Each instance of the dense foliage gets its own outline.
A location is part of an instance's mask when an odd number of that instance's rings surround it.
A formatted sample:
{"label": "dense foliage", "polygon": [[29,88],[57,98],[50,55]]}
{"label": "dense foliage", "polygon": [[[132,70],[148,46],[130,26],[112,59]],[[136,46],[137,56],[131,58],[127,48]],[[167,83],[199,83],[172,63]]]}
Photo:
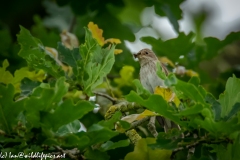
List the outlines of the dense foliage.
{"label": "dense foliage", "polygon": [[[184,0],[154,1],[137,1],[133,0],[119,1],[93,1],[57,0],[43,2],[51,16],[41,19],[38,15],[33,16],[35,24],[29,29],[20,25],[20,30],[16,37],[18,45],[11,36],[10,29],[5,26],[1,27],[0,34],[0,54],[1,58],[0,77],[0,157],[4,158],[5,153],[17,154],[22,152],[26,155],[38,152],[55,155],[66,154],[66,158],[73,159],[113,160],[122,159],[129,160],[133,159],[144,160],[166,159],[236,160],[240,159],[240,154],[238,150],[240,146],[240,88],[239,69],[235,60],[240,51],[237,45],[240,39],[240,32],[229,33],[223,41],[213,37],[202,38],[201,27],[209,12],[201,12],[192,16],[196,26],[196,32],[184,33],[179,30],[178,20],[182,18],[182,11],[179,6]],[[151,45],[153,50],[170,71],[176,71],[165,76],[157,64],[157,74],[163,79],[167,88],[158,87],[153,95],[144,89],[138,79],[139,65],[133,58],[123,42],[125,40],[134,41],[134,32],[143,27],[139,16],[143,8],[154,6],[154,11],[158,15],[167,17],[178,35],[177,37],[166,41],[152,37],[142,37],[141,41]],[[156,122],[153,130],[157,132],[157,138],[152,135],[153,131],[149,128],[148,121],[151,116],[162,116],[171,120],[180,126],[181,130],[175,128],[165,133],[162,127]],[[56,19],[63,24],[70,23],[69,30],[62,31],[62,26],[55,23]],[[62,11],[64,16],[58,16]]]}

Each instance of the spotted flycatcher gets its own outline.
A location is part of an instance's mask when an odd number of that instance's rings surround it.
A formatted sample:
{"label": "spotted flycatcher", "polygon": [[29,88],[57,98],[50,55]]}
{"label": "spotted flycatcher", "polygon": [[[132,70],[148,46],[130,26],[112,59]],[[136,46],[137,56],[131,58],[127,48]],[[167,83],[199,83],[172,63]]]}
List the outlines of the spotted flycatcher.
{"label": "spotted flycatcher", "polygon": [[[158,76],[156,72],[157,70],[156,65],[158,61],[161,64],[162,70],[166,75],[168,75],[168,71],[164,65],[160,62],[155,54],[152,50],[148,49],[142,49],[136,54],[134,54],[134,57],[139,59],[140,64],[141,68],[140,69],[140,79],[141,83],[144,88],[152,93],[154,93],[155,88],[158,86],[165,86],[164,84],[164,80],[163,80],[159,77]],[[165,132],[166,132],[171,128],[175,127],[179,128],[178,126],[169,120],[165,118],[161,117],[157,117],[158,122],[164,127]]]}

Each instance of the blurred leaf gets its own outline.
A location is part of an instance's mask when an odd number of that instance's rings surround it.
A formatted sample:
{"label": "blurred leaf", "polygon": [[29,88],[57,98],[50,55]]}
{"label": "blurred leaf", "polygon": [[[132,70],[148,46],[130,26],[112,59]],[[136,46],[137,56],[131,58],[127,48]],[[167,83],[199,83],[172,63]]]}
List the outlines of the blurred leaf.
{"label": "blurred leaf", "polygon": [[105,44],[108,43],[116,44],[120,44],[122,42],[118,39],[114,38],[108,38],[110,39],[106,39],[104,42]]}
{"label": "blurred leaf", "polygon": [[128,140],[121,140],[117,142],[108,141],[101,145],[101,150],[105,152],[109,150],[115,149],[121,147],[125,147],[129,145],[130,143],[131,142],[127,139]]}
{"label": "blurred leaf", "polygon": [[147,43],[148,44],[152,45],[153,49],[153,50],[157,55],[162,56],[166,56],[171,60],[174,62],[180,61],[179,60],[179,56],[183,55],[186,56],[191,51],[194,46],[194,45],[192,42],[193,37],[193,33],[192,32],[187,35],[181,32],[178,36],[177,38],[170,39],[166,41],[159,39],[158,40],[152,37],[145,37],[141,38],[142,41]]}
{"label": "blurred leaf", "polygon": [[224,93],[219,96],[219,101],[222,107],[221,117],[223,118],[227,116],[232,109],[234,105],[238,102],[240,102],[240,80],[234,76],[229,78],[226,84],[226,88],[224,92]]}
{"label": "blurred leaf", "polygon": [[179,27],[178,20],[182,18],[182,11],[180,7],[180,4],[184,2],[186,0],[176,0],[178,1],[172,0],[168,0],[170,1],[162,1],[155,3],[155,10],[156,14],[157,14],[161,16],[167,16],[170,22],[173,26],[176,32],[179,32]]}
{"label": "blurred leaf", "polygon": [[44,46],[54,47],[54,49],[57,45],[57,42],[61,40],[60,39],[59,34],[55,32],[52,30],[47,30],[44,25],[40,17],[36,15],[33,18],[33,19],[35,23],[35,25],[33,25],[31,29],[31,33],[36,37],[40,39],[41,39],[41,41],[46,45]]}
{"label": "blurred leaf", "polygon": [[64,72],[59,65],[57,65],[54,59],[49,55],[45,52],[45,49],[43,45],[40,40],[32,36],[28,30],[21,26],[20,25],[21,30],[19,35],[17,35],[19,44],[21,45],[21,49],[19,53],[19,55],[27,61],[29,66],[35,69],[41,69],[53,76],[56,77],[64,76]]}
{"label": "blurred leaf", "polygon": [[107,152],[101,152],[101,151],[94,149],[96,150],[93,150],[89,148],[84,154],[84,158],[85,157],[90,160],[97,160],[95,159],[100,160],[109,160],[110,157],[108,156]]}
{"label": "blurred leaf", "polygon": [[141,160],[155,160],[157,159],[170,160],[170,159],[172,152],[173,151],[168,150],[156,149],[152,149],[147,145],[154,143],[155,141],[155,139],[153,138],[147,138],[145,139],[140,139],[137,143],[135,147],[133,152],[128,153],[125,157],[124,160],[130,160],[134,159]]}
{"label": "blurred leaf", "polygon": [[7,29],[1,29],[0,32],[0,43],[1,41],[0,46],[0,53],[3,52],[7,51],[11,45],[12,41],[11,35],[9,30]]}
{"label": "blurred leaf", "polygon": [[0,121],[0,129],[4,131],[8,134],[10,134],[18,124],[18,120],[19,121],[17,118],[20,113],[21,112],[23,111],[25,99],[24,100],[14,101],[14,88],[12,84],[6,85],[8,86],[2,86],[4,85],[0,84],[0,114],[1,112]]}
{"label": "blurred leaf", "polygon": [[69,32],[65,30],[63,30],[61,34],[60,33],[62,44],[63,42],[63,45],[67,48],[71,50],[75,48],[78,48],[79,46],[78,37],[77,39],[76,35]]}
{"label": "blurred leaf", "polygon": [[114,81],[115,82],[117,83],[119,87],[126,86],[124,85],[128,86],[131,86],[132,84],[133,78],[133,74],[135,70],[132,66],[124,66],[120,71],[120,78],[115,78]]}

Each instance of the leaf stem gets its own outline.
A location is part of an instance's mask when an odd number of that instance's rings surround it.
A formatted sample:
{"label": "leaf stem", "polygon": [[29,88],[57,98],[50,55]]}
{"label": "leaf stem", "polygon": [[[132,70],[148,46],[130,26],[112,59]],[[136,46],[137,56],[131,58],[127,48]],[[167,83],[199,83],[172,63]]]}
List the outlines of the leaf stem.
{"label": "leaf stem", "polygon": [[92,92],[95,94],[99,96],[101,96],[108,99],[108,100],[112,101],[113,104],[116,104],[117,100],[114,98],[106,94],[99,92]]}

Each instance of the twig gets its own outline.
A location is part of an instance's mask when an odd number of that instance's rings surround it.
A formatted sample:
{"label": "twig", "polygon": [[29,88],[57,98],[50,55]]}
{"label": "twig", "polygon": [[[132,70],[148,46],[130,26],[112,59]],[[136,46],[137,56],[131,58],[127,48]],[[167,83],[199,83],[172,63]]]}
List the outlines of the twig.
{"label": "twig", "polygon": [[135,128],[142,124],[148,120],[149,120],[150,117],[146,117],[142,119],[134,122],[132,123],[130,128],[128,129],[130,130]]}
{"label": "twig", "polygon": [[158,132],[156,130],[155,122],[156,118],[154,115],[152,118],[151,116],[149,123],[148,124],[148,128],[152,135],[156,138],[158,136]]}
{"label": "twig", "polygon": [[64,150],[60,147],[58,146],[54,146],[55,148],[61,152],[66,154],[67,155],[72,159],[78,160],[78,154],[81,152],[76,148],[71,149],[73,150]]}
{"label": "twig", "polygon": [[105,114],[105,119],[107,120],[111,118],[114,114],[114,113],[118,111],[125,112],[132,110],[138,109],[142,107],[142,106],[139,105],[133,102],[122,101],[118,103],[114,105],[113,105],[109,108]]}
{"label": "twig", "polygon": [[68,31],[71,32],[72,32],[74,27],[76,23],[76,16],[74,16],[72,20]]}
{"label": "twig", "polygon": [[93,93],[99,96],[101,96],[108,99],[109,100],[114,104],[116,104],[117,100],[114,98],[106,94],[99,92],[95,92]]}
{"label": "twig", "polygon": [[125,132],[126,136],[128,136],[132,144],[133,143],[135,146],[138,141],[139,140],[142,138],[136,131],[135,129],[131,129],[133,130],[129,130]]}

